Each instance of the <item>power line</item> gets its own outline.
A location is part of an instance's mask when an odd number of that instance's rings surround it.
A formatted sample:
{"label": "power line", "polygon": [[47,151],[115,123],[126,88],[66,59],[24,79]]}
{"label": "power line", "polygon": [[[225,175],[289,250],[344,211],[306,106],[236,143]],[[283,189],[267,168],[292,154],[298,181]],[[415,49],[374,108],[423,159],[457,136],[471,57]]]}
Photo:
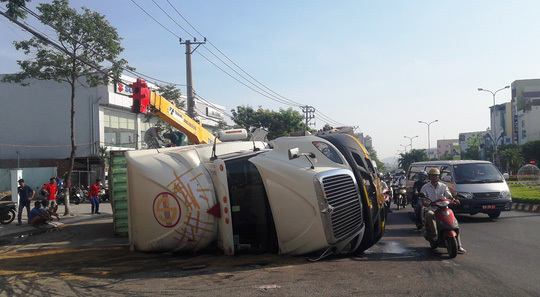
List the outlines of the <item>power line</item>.
{"label": "power line", "polygon": [[[298,103],[290,101],[286,98],[284,99],[280,99],[276,97],[267,91],[257,85],[245,77],[233,68],[214,53],[203,44],[203,47],[211,54],[231,70],[243,79],[254,87],[267,94],[268,95],[283,101],[283,105],[284,104],[292,106],[299,107],[302,106]],[[185,28],[176,22],[160,5],[155,2],[155,0],[152,0],[153,3],[179,27],[185,32],[192,37],[195,38],[192,34],[188,32]],[[286,103],[287,101],[292,102],[290,103]]]}
{"label": "power line", "polygon": [[[207,40],[210,45],[214,48],[229,61],[239,69],[245,74],[259,84],[265,88],[279,97],[293,103],[289,105],[294,105],[298,107],[303,105],[302,104],[289,99],[283,96],[269,88],[256,79],[248,73],[242,68],[238,65],[224,53],[220,50],[209,40]],[[200,35],[203,36],[203,34],[196,29],[177,9],[173,6],[169,0],[166,0],[169,4],[182,19],[196,32]],[[207,47],[203,45],[204,48],[211,52]]]}
{"label": "power line", "polygon": [[[196,52],[210,63],[233,79],[248,88],[262,96],[282,104],[299,107],[301,104],[280,95],[264,85],[250,75],[235,63],[212,43],[208,41],[213,47],[243,72],[258,83],[278,96],[269,94],[269,95],[264,94],[243,82],[219,66],[204,55],[199,52]],[[161,23],[133,0],[131,0],[134,4],[153,20],[175,37],[180,38],[179,36]],[[202,36],[202,35],[177,9],[167,0],[169,4],[189,26]],[[226,63],[220,59],[209,49],[203,45],[208,51],[224,64],[249,83],[255,86],[255,84],[244,77],[234,70]],[[169,18],[190,36],[195,37],[179,24],[154,1],[153,1]],[[322,113],[318,112],[324,119],[335,124],[346,126],[341,123],[330,118]],[[256,87],[260,89],[257,85]]]}
{"label": "power line", "polygon": [[[181,84],[164,81],[142,73],[126,67],[118,66],[124,71],[132,74],[137,77],[145,78],[145,80],[156,85],[160,85],[156,81],[166,84],[178,86],[186,86],[185,84]],[[67,38],[73,41],[77,41],[68,34],[61,28],[55,26],[50,23],[43,20],[42,17],[37,14],[33,11],[26,7],[22,7],[25,11],[39,20],[44,24],[52,28],[53,29],[63,33]],[[113,64],[117,63],[110,59],[106,58],[106,60]],[[89,49],[94,53],[96,53],[94,49]],[[47,36],[51,39],[51,37]]]}

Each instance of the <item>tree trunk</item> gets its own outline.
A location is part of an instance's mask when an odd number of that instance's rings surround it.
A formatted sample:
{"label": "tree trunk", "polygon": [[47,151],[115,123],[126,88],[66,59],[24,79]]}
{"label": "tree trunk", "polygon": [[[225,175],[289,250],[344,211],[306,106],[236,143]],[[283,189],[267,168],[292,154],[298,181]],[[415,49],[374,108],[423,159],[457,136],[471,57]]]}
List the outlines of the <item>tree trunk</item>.
{"label": "tree trunk", "polygon": [[[75,108],[74,104],[75,96],[75,78],[73,78],[71,85],[71,100],[70,104],[71,106],[70,123],[71,135],[71,148],[69,168],[68,172],[67,185],[70,186],[71,184],[71,178],[73,170],[76,150],[75,139],[74,119],[75,113]],[[70,215],[70,190],[69,188],[65,200],[65,209],[64,216]]]}

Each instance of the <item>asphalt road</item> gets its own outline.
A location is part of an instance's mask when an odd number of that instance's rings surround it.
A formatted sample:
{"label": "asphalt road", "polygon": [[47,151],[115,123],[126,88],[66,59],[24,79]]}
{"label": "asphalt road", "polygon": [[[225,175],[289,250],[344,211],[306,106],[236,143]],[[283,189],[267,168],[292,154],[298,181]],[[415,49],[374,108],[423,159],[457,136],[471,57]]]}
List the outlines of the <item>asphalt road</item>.
{"label": "asphalt road", "polygon": [[289,296],[342,296],[346,295],[375,296],[538,296],[540,291],[540,267],[539,236],[540,214],[513,211],[504,213],[496,220],[490,220],[486,215],[459,216],[463,243],[468,252],[450,260],[443,249],[433,250],[414,228],[405,209],[390,214],[386,236],[364,255],[353,257],[333,257],[317,262],[306,261],[306,257],[290,257],[275,255],[245,255],[226,257],[214,250],[196,255],[146,254],[129,251],[126,238],[114,238],[110,219],[82,222],[44,233],[30,236],[0,239],[0,295],[78,296],[83,295],[118,296],[130,295],[137,296],[172,295],[195,296],[264,296],[268,295]]}

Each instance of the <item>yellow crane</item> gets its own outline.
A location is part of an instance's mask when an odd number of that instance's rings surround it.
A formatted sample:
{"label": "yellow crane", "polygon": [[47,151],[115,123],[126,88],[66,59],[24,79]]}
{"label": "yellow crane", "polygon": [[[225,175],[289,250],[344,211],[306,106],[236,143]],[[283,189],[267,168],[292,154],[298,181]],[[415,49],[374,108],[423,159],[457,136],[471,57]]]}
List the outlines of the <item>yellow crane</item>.
{"label": "yellow crane", "polygon": [[220,142],[213,134],[204,128],[203,129],[202,123],[196,121],[190,117],[165,98],[150,90],[146,82],[140,78],[137,78],[137,81],[130,85],[133,91],[133,95],[130,96],[133,100],[132,112],[137,113],[142,113],[146,114],[150,112],[156,115],[166,122],[186,135],[191,143],[198,144],[213,143],[214,141]]}

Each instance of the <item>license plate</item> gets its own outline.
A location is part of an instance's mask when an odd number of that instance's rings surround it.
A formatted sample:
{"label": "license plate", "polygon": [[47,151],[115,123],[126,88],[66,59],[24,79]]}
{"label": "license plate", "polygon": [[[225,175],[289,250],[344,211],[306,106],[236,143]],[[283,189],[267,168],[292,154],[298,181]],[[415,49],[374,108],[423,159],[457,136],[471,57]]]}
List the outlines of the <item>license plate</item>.
{"label": "license plate", "polygon": [[484,210],[492,210],[496,208],[495,205],[483,205],[482,208]]}

